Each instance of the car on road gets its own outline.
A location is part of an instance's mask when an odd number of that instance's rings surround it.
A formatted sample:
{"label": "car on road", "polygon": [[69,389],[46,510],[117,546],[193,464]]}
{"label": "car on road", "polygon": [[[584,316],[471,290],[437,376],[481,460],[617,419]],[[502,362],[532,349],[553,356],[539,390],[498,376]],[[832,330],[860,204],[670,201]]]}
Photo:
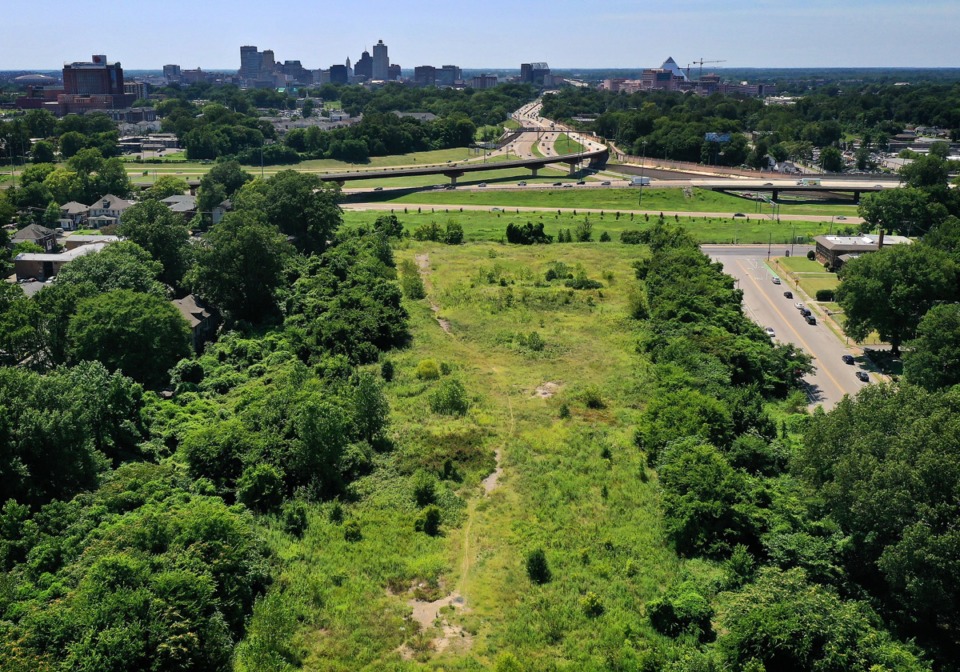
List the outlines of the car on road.
{"label": "car on road", "polygon": [[805,317],[806,321],[809,325],[816,325],[817,322],[815,317],[811,314],[807,314]]}
{"label": "car on road", "polygon": [[773,183],[767,182],[766,184],[765,182],[763,186],[773,186]]}
{"label": "car on road", "polygon": [[841,215],[842,216],[838,216],[835,218],[839,221],[843,221],[847,219],[846,217]]}
{"label": "car on road", "polygon": [[585,185],[585,181],[584,180],[580,180],[575,183],[578,185]]}
{"label": "car on road", "polygon": [[781,279],[777,276],[773,276],[772,279],[773,284],[778,285],[782,284],[781,283]]}
{"label": "car on road", "polygon": [[775,331],[774,329],[770,327],[766,327],[764,330],[767,335],[771,338],[775,338]]}
{"label": "car on road", "polygon": [[788,290],[783,293],[784,297],[788,299],[793,299],[793,295],[791,291]]}
{"label": "car on road", "polygon": [[484,188],[488,185],[484,182],[480,183],[478,185],[479,188]]}
{"label": "car on road", "polygon": [[519,182],[516,185],[522,187],[527,186],[527,182],[523,181]]}
{"label": "car on road", "polygon": [[855,375],[860,381],[865,382],[869,382],[869,377],[867,373],[863,371],[857,371]]}
{"label": "car on road", "polygon": [[855,363],[855,359],[852,355],[848,354],[844,354],[842,357],[842,360],[845,364],[852,365]]}
{"label": "car on road", "polygon": [[373,191],[382,191],[383,189],[383,187],[382,186],[378,186],[374,188]]}
{"label": "car on road", "polygon": [[805,309],[805,307],[803,303],[801,302],[797,302],[794,307],[801,311]]}
{"label": "car on road", "polygon": [[568,183],[564,183],[562,186],[565,188],[569,188],[573,186],[572,184]]}
{"label": "car on road", "polygon": [[556,182],[551,185],[553,186],[561,186],[564,184],[560,182]]}
{"label": "car on road", "polygon": [[746,214],[738,212],[733,214],[733,217],[737,218],[741,218],[746,216],[744,215]]}
{"label": "car on road", "polygon": [[806,318],[807,316],[812,314],[810,310],[806,308],[801,308],[800,311],[799,311],[802,317]]}
{"label": "car on road", "polygon": [[601,184],[603,186],[610,186],[612,182],[608,181],[602,181]]}

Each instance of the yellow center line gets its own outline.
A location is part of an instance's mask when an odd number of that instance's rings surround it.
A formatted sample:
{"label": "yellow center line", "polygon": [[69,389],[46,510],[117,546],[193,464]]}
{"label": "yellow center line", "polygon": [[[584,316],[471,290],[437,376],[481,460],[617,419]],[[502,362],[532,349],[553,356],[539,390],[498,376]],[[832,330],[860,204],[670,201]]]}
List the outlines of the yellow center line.
{"label": "yellow center line", "polygon": [[[793,332],[804,348],[813,358],[818,359],[809,345],[786,317],[779,309],[775,303],[769,300],[757,281],[739,259],[736,259],[738,266],[745,272],[747,276],[756,287],[762,298],[767,299],[769,305],[783,320],[789,329]],[[817,370],[822,372],[833,382],[841,396],[847,393],[837,380],[826,367],[818,366]]]}

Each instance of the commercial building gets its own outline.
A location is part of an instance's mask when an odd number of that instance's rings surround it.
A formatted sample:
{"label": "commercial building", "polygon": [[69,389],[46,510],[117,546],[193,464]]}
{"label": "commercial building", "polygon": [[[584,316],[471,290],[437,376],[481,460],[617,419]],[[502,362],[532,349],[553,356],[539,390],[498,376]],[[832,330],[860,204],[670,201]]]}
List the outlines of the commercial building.
{"label": "commercial building", "polygon": [[346,66],[342,64],[334,64],[329,69],[329,82],[333,84],[347,84],[349,81],[348,71]]}
{"label": "commercial building", "polygon": [[436,73],[436,85],[443,87],[452,87],[457,85],[457,83],[462,81],[462,71],[460,67],[453,65],[443,65]]}
{"label": "commercial building", "polygon": [[57,116],[63,116],[70,113],[82,113],[93,110],[110,110],[130,107],[136,96],[125,92],[123,70],[120,63],[108,63],[106,55],[94,55],[90,62],[77,62],[65,64],[63,68],[63,87],[29,87],[26,96],[17,99],[16,106],[21,109],[47,109]]}
{"label": "commercial building", "polygon": [[437,85],[437,69],[433,66],[425,65],[423,66],[416,66],[414,70],[414,82],[416,86],[423,87],[432,87]]}
{"label": "commercial building", "polygon": [[259,78],[262,59],[257,46],[240,46],[240,52],[241,64],[239,72],[239,76],[244,82],[253,81]]}
{"label": "commercial building", "polygon": [[167,83],[179,83],[181,76],[181,66],[174,64],[163,65],[163,77]]}
{"label": "commercial building", "polygon": [[550,69],[547,63],[543,62],[538,62],[534,63],[525,63],[521,64],[521,68],[520,83],[528,83],[540,86],[544,85],[544,78],[550,74]]}
{"label": "commercial building", "polygon": [[395,63],[388,66],[388,72],[387,81],[396,81],[400,80],[402,76],[401,66]]}
{"label": "commercial building", "polygon": [[815,237],[817,261],[823,264],[827,264],[832,270],[839,270],[844,263],[863,254],[874,252],[886,245],[911,244],[912,240],[906,236],[888,235],[882,233],[878,235],[864,234],[857,236],[844,236],[828,235]]}
{"label": "commercial building", "polygon": [[380,39],[377,44],[373,46],[372,69],[372,79],[384,81],[388,79],[390,62],[389,64],[388,47]]}
{"label": "commercial building", "polygon": [[356,63],[354,67],[354,76],[358,78],[358,79],[369,80],[373,79],[373,59],[368,51],[364,50],[360,58]]}
{"label": "commercial building", "polygon": [[472,78],[469,82],[469,87],[476,89],[487,89],[495,87],[498,83],[498,79],[496,75],[481,74]]}

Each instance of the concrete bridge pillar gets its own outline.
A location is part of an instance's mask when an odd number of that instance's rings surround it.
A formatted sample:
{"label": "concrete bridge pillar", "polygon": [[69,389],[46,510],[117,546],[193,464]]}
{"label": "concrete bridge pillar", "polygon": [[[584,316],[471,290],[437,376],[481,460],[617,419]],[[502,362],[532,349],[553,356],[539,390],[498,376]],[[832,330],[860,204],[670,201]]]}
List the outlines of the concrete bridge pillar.
{"label": "concrete bridge pillar", "polygon": [[566,162],[570,167],[569,176],[573,176],[576,174],[579,161],[575,160]]}
{"label": "concrete bridge pillar", "polygon": [[861,192],[859,191],[854,191],[853,194],[853,199],[855,204],[859,204]]}
{"label": "concrete bridge pillar", "polygon": [[454,171],[452,172],[448,171],[443,173],[447,177],[451,179],[451,185],[456,186],[458,177],[464,176],[462,171]]}
{"label": "concrete bridge pillar", "polygon": [[774,189],[772,192],[772,199],[773,201],[777,201],[779,196],[779,190]]}
{"label": "concrete bridge pillar", "polygon": [[530,166],[530,169],[533,177],[536,177],[538,174],[539,166]]}

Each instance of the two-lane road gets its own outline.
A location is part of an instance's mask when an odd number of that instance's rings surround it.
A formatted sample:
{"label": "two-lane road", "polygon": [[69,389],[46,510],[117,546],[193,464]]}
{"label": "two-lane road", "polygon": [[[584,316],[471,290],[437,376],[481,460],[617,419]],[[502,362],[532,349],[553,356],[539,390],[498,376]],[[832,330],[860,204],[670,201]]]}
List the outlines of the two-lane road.
{"label": "two-lane road", "polygon": [[859,365],[847,365],[841,360],[844,354],[859,355],[858,351],[849,348],[824,324],[808,325],[795,306],[797,299],[786,299],[782,293],[788,289],[785,285],[772,283],[774,275],[765,264],[766,248],[725,248],[710,246],[703,249],[714,259],[723,263],[725,272],[737,279],[739,288],[743,291],[746,314],[761,326],[774,328],[775,340],[792,343],[814,358],[815,372],[806,377],[807,389],[812,407],[819,404],[830,410],[846,394],[854,395],[865,385],[854,376]]}

